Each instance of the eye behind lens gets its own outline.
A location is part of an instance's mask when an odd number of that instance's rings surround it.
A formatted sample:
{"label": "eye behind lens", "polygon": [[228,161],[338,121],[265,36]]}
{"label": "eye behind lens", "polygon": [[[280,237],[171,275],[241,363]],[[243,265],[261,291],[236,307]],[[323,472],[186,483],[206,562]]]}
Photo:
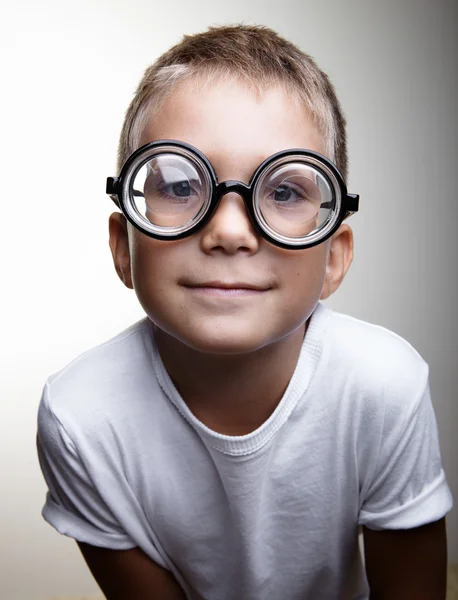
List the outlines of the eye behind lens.
{"label": "eye behind lens", "polygon": [[323,172],[313,164],[302,160],[291,160],[286,162],[282,160],[279,164],[273,164],[259,177],[254,190],[254,210],[260,221],[260,225],[274,234],[282,237],[300,240],[309,237],[324,227],[328,221],[335,205],[335,195],[334,190],[329,180]]}
{"label": "eye behind lens", "polygon": [[172,150],[157,149],[141,161],[132,172],[129,183],[129,204],[130,216],[143,227],[151,229],[152,233],[161,235],[162,230],[166,236],[169,231],[178,231],[182,232],[194,227],[197,222],[203,218],[209,204],[211,196],[211,182],[204,166],[191,156],[183,155],[181,151]]}

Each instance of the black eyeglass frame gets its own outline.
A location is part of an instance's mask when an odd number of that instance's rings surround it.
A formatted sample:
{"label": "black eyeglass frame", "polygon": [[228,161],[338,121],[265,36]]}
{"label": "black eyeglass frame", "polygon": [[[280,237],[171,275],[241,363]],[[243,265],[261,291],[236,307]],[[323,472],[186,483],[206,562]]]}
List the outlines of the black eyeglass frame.
{"label": "black eyeglass frame", "polygon": [[[258,166],[247,184],[240,181],[230,180],[218,183],[218,178],[210,162],[204,154],[190,144],[175,140],[158,140],[144,145],[136,150],[125,162],[118,177],[107,177],[106,192],[132,225],[147,236],[164,241],[182,239],[192,235],[204,227],[210,220],[223,196],[230,192],[235,192],[242,197],[251,222],[259,234],[270,243],[285,249],[305,249],[321,243],[333,235],[344,219],[358,211],[360,195],[348,193],[344,179],[337,167],[326,157],[317,152],[300,148],[287,149],[271,155]],[[318,239],[307,242],[286,242],[272,236],[267,223],[263,224],[257,219],[253,196],[258,181],[271,164],[281,159],[294,156],[309,159],[336,192],[337,216],[326,232]],[[130,185],[138,172],[152,157],[152,151],[158,148],[163,148],[170,153],[174,149],[183,150],[196,159],[201,165],[210,185],[211,195],[207,208],[193,226],[181,233],[170,235],[154,232],[141,225],[142,216],[131,203],[126,203],[126,197],[132,193]],[[134,219],[131,210],[138,214],[140,222]],[[184,156],[177,151],[178,156]],[[279,235],[284,239],[287,237]]]}

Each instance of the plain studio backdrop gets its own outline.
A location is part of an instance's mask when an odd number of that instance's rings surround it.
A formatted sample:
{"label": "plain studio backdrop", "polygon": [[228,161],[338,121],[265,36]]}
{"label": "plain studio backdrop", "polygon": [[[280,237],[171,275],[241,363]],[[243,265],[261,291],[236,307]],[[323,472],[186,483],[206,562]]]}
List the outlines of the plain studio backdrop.
{"label": "plain studio backdrop", "polygon": [[[388,327],[409,340],[430,365],[433,401],[437,416],[444,467],[454,496],[458,500],[458,401],[458,274],[457,63],[457,8],[453,1],[407,0],[371,1],[331,0],[233,0],[219,3],[212,0],[161,2],[150,0],[43,0],[39,2],[17,0],[1,7],[1,204],[1,397],[0,594],[1,600],[28,600],[96,592],[97,587],[83,563],[75,542],[58,534],[40,518],[46,491],[35,450],[36,415],[44,380],[83,351],[109,338],[143,316],[134,294],[123,287],[115,274],[108,246],[108,217],[114,206],[105,193],[105,177],[115,174],[116,147],[124,113],[146,66],[184,35],[201,31],[213,24],[244,23],[269,25],[313,56],[334,82],[348,121],[350,171],[348,190],[361,195],[360,212],[350,220],[355,233],[355,259],[349,275],[329,304],[336,310]],[[448,515],[449,561],[458,562],[457,508]]]}

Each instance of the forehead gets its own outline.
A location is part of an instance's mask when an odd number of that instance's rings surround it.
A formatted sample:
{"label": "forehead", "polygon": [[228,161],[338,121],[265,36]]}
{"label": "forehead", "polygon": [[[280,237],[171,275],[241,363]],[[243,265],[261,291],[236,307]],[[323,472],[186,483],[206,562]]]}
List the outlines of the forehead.
{"label": "forehead", "polygon": [[160,139],[173,139],[186,142],[196,147],[208,157],[217,171],[232,171],[255,167],[270,155],[281,150],[296,147],[304,148],[325,154],[325,145],[314,124],[311,116],[294,94],[288,93],[280,86],[272,86],[261,92],[233,79],[224,79],[218,82],[188,81],[180,83],[166,99],[156,114],[147,124],[141,136],[140,145]]}

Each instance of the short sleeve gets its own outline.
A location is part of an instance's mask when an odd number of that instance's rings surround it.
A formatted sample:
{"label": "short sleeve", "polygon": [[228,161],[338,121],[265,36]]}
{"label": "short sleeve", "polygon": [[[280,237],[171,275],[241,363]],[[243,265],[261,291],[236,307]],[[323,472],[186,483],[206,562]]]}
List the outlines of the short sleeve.
{"label": "short sleeve", "polygon": [[44,519],[60,533],[91,545],[113,549],[129,549],[136,546],[135,542],[123,531],[109,507],[98,492],[80,458],[73,442],[63,426],[52,410],[49,400],[49,387],[46,383],[38,412],[37,448],[39,461],[48,489],[46,500],[42,513]]}
{"label": "short sleeve", "polygon": [[427,366],[424,362],[423,374],[417,380],[416,391],[407,399],[388,386],[385,413],[379,451],[372,477],[363,494],[359,517],[359,524],[375,530],[386,529],[408,529],[417,527],[440,519],[450,510],[453,504],[452,497],[442,468],[436,420],[431,400]]}

